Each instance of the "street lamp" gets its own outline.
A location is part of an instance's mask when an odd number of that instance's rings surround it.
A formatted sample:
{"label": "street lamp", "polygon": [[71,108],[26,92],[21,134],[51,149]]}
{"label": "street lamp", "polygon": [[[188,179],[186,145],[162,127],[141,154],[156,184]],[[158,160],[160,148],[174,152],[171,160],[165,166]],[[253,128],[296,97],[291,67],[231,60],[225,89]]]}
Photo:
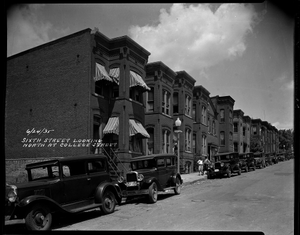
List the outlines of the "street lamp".
{"label": "street lamp", "polygon": [[180,141],[179,139],[180,135],[179,135],[182,131],[179,129],[181,125],[181,121],[178,117],[177,120],[175,122],[175,126],[177,127],[175,131],[173,132],[177,133],[177,171],[179,174],[180,170]]}

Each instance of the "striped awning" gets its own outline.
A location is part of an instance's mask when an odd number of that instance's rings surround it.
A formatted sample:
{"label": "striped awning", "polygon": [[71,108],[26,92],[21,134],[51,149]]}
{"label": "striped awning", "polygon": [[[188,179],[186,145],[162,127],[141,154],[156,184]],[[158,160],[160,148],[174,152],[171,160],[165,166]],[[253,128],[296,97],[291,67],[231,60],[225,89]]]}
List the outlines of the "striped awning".
{"label": "striped awning", "polygon": [[94,79],[96,81],[102,80],[103,79],[108,81],[113,82],[113,80],[109,75],[106,70],[104,66],[100,64],[96,63],[96,71]]}
{"label": "striped awning", "polygon": [[150,136],[146,130],[141,123],[133,119],[129,119],[129,135],[132,136],[137,134],[141,134],[143,136],[147,138],[150,138]]}
{"label": "striped awning", "polygon": [[109,75],[113,80],[115,82],[119,85],[120,75],[120,69],[116,67],[117,68],[114,68],[110,69]]}
{"label": "striped awning", "polygon": [[106,134],[115,134],[119,135],[119,118],[117,117],[110,117],[108,121],[104,129],[103,128],[103,132],[104,136]]}
{"label": "striped awning", "polygon": [[132,71],[130,71],[130,87],[139,86],[140,86],[147,90],[151,90],[146,84],[140,75]]}

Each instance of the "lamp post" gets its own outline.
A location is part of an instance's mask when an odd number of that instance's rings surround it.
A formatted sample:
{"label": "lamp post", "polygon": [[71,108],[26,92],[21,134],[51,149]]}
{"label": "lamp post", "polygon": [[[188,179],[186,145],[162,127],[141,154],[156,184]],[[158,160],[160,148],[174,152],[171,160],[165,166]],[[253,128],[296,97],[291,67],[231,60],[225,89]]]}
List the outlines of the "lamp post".
{"label": "lamp post", "polygon": [[179,135],[182,131],[179,129],[181,125],[181,121],[178,117],[176,121],[175,122],[175,126],[178,128],[173,132],[177,133],[177,171],[179,174],[180,170],[180,141],[179,139],[180,135]]}

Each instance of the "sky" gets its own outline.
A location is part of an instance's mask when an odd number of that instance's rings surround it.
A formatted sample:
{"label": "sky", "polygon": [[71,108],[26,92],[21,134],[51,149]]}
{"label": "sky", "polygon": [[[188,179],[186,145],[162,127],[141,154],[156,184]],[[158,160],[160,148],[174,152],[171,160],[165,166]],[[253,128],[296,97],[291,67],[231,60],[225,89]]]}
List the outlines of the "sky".
{"label": "sky", "polygon": [[294,16],[280,6],[270,1],[266,1],[262,3],[210,4],[101,4],[39,4],[15,5],[7,9],[7,57],[87,28],[96,28],[107,37],[112,38],[127,35],[151,53],[148,62],[161,61],[174,71],[184,70],[196,80],[195,85],[201,85],[209,91],[211,96],[230,96],[235,100],[234,109],[241,109],[248,116],[254,119],[259,118],[263,121],[267,121],[278,129],[294,129]]}

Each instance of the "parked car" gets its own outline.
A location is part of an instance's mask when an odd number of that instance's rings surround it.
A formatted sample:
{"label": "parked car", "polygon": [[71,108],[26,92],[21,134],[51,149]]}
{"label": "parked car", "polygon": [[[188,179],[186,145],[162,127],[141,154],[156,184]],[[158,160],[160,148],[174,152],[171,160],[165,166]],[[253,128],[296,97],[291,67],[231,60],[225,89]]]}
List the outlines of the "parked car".
{"label": "parked car", "polygon": [[248,170],[250,169],[254,170],[256,169],[256,165],[255,160],[253,156],[253,153],[251,152],[247,152],[249,153],[240,153],[239,156],[240,164],[240,168],[246,172],[250,171]]}
{"label": "parked car", "polygon": [[217,154],[214,156],[214,160],[215,160],[212,168],[210,168],[207,174],[207,179],[213,178],[218,176],[222,176],[226,175],[228,178],[231,177],[232,173],[237,173],[239,176],[241,173],[241,169],[240,165],[239,154],[236,152],[231,152],[227,153],[223,153]]}
{"label": "parked car", "polygon": [[141,196],[147,197],[150,203],[156,203],[158,196],[158,192],[161,191],[174,190],[174,194],[180,194],[181,190],[181,185],[183,181],[180,174],[177,171],[177,163],[176,165],[177,156],[172,154],[155,154],[151,155],[136,157],[130,162],[131,171],[127,173],[125,178],[122,177],[118,179],[120,189],[122,190],[122,196],[128,199],[132,197]]}
{"label": "parked car", "polygon": [[273,161],[273,157],[270,153],[266,153],[265,156],[265,162],[266,166],[273,165],[274,164]]}
{"label": "parked car", "polygon": [[29,164],[26,167],[28,178],[28,182],[16,185],[6,185],[5,216],[5,224],[11,224],[21,219],[25,219],[25,223],[28,230],[49,230],[51,227],[53,215],[65,215],[72,214],[99,207],[104,214],[109,214],[114,212],[116,203],[120,204],[122,199],[120,189],[111,181],[106,157],[102,155],[86,155],[84,156],[66,157]]}
{"label": "parked car", "polygon": [[273,164],[277,164],[279,161],[278,156],[275,154],[270,155],[272,156],[272,160]]}
{"label": "parked car", "polygon": [[264,168],[266,167],[265,158],[265,154],[262,152],[255,152],[253,155],[253,156],[255,160],[256,169],[257,168]]}

